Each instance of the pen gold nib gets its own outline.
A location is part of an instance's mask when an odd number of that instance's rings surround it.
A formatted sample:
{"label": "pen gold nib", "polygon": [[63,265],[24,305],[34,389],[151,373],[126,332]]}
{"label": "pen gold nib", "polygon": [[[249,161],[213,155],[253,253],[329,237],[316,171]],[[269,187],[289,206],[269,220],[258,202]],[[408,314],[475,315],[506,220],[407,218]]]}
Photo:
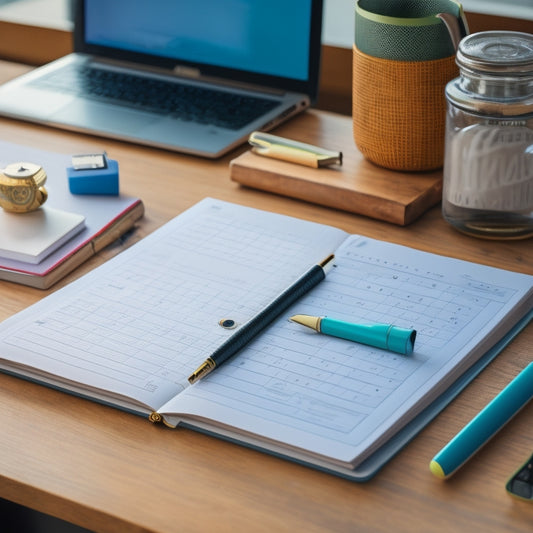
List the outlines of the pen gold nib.
{"label": "pen gold nib", "polygon": [[216,366],[216,362],[213,359],[209,358],[199,367],[194,371],[188,379],[189,383],[192,384],[198,381],[210,373]]}
{"label": "pen gold nib", "polygon": [[318,331],[320,331],[320,325],[321,317],[306,315],[299,314],[297,315],[290,316],[290,320],[294,322]]}

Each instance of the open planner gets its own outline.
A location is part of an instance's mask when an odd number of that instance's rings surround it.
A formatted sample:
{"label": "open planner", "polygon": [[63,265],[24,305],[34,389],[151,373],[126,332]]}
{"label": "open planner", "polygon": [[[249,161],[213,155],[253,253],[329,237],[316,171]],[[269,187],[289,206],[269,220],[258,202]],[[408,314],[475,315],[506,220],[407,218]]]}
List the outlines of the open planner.
{"label": "open planner", "polygon": [[[533,305],[533,277],[441,256],[344,232],[328,226],[207,198],[100,267],[0,324],[0,367],[3,371],[166,423],[196,429],[358,481],[368,479],[446,405],[531,318]],[[331,253],[335,253],[334,265],[324,281],[299,300],[225,364],[192,386],[187,379],[200,363],[304,273]],[[296,313],[330,317],[353,322],[383,322],[418,330],[414,352],[409,357],[317,333],[287,320]],[[219,324],[224,318],[236,321],[237,329],[226,329]]]}

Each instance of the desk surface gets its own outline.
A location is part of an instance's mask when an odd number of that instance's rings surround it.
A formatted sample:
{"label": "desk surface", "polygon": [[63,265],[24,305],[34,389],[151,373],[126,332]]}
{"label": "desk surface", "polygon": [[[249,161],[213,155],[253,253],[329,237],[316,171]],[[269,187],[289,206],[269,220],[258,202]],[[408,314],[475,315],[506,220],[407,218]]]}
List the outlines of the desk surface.
{"label": "desk surface", "polygon": [[[0,496],[97,531],[244,531],[470,531],[474,525],[484,531],[532,531],[533,505],[510,498],[503,489],[506,479],[533,452],[533,404],[528,405],[454,477],[444,483],[431,475],[427,466],[433,455],[533,358],[533,324],[529,325],[507,349],[442,413],[368,483],[357,484],[184,429],[172,430],[152,425],[144,419],[0,374]],[[438,206],[406,228],[241,187],[230,180],[228,162],[245,148],[215,162],[2,119],[0,123],[0,139],[65,153],[104,149],[121,164],[121,187],[124,193],[142,197],[147,214],[126,244],[116,244],[99,253],[52,290],[82,275],[206,196],[327,223],[357,233],[447,255],[533,274],[533,241],[498,242],[478,240],[455,231],[443,221]],[[349,118],[311,111],[278,129],[276,133],[323,145],[339,131],[346,131],[346,150],[353,150]],[[49,293],[0,281],[0,321]],[[23,71],[24,67],[0,62],[0,82]],[[380,172],[361,160],[360,172]]]}

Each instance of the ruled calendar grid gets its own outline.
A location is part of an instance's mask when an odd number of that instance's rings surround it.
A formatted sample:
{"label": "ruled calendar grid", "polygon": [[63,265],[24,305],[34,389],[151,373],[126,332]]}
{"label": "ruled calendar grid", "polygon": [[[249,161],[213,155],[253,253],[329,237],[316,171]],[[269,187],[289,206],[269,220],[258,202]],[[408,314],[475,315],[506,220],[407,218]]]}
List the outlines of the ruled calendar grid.
{"label": "ruled calendar grid", "polygon": [[123,386],[153,394],[169,387],[176,393],[188,386],[187,378],[191,371],[231,334],[219,326],[218,322],[225,317],[236,319],[240,325],[254,316],[297,277],[294,272],[302,273],[309,260],[306,252],[309,236],[291,232],[280,234],[276,230],[231,216],[221,216],[216,212],[200,220],[195,219],[183,225],[178,233],[163,233],[151,246],[148,253],[142,250],[128,261],[120,261],[94,284],[87,285],[84,291],[26,325],[10,336],[7,343],[38,355],[41,359],[60,362],[63,367],[71,367],[72,375],[81,370],[115,383],[118,390]]}
{"label": "ruled calendar grid", "polygon": [[339,442],[349,437],[365,421],[388,402],[406,399],[401,390],[429,364],[434,367],[436,359],[441,358],[441,365],[447,361],[441,355],[456,349],[453,343],[476,322],[480,325],[480,315],[487,322],[514,292],[494,285],[481,284],[467,277],[444,277],[439,272],[422,271],[412,265],[385,261],[378,257],[357,253],[360,242],[353,238],[342,254],[337,253],[337,265],[327,279],[286,313],[302,313],[361,323],[381,322],[418,330],[414,356],[409,357],[308,331],[287,321],[280,321],[249,346],[244,355],[230,362],[229,366],[213,376],[209,388],[188,391],[188,395],[216,397],[218,402],[247,413],[261,411],[261,416],[275,421],[286,416],[286,424],[321,435],[331,435],[331,430],[338,432]]}

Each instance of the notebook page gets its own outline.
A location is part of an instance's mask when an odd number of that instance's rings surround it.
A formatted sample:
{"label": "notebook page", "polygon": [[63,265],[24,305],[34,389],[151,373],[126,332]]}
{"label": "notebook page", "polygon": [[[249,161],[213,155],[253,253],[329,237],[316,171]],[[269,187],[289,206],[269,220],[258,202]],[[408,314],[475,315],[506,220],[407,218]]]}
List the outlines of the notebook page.
{"label": "notebook page", "polygon": [[[97,269],[2,323],[0,327],[0,354],[6,360],[16,361],[91,387],[134,398],[155,409],[187,385],[187,377],[222,342],[235,331],[222,328],[218,323],[222,318],[230,318],[241,324],[253,317],[305,271],[331,253],[346,236],[342,231],[313,223],[207,199]],[[0,359],[0,368],[9,364]]]}
{"label": "notebook page", "polygon": [[[533,306],[533,277],[433,255],[391,244],[353,236],[336,253],[336,266],[324,282],[291,308],[276,323],[227,364],[187,390],[184,394],[164,407],[165,412],[187,412],[200,416],[206,413],[218,421],[243,432],[262,435],[270,439],[344,462],[359,463],[441,392],[495,341],[504,334],[497,327],[521,300],[523,314]],[[417,330],[415,349],[410,357],[319,334],[289,321],[288,317],[297,313],[331,317],[354,322],[383,322]],[[483,338],[493,332],[497,334],[490,344],[483,346]]]}

